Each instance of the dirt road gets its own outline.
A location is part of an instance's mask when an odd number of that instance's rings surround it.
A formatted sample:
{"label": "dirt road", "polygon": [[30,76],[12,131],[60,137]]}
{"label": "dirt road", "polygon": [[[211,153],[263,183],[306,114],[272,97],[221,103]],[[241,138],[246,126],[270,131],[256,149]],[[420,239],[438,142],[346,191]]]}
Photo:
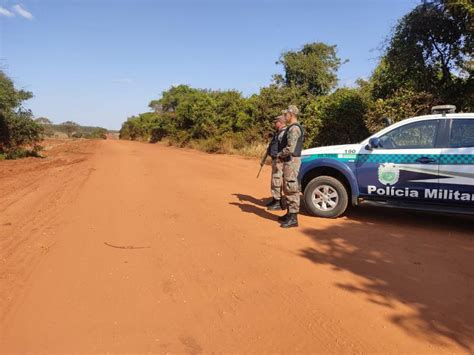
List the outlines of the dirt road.
{"label": "dirt road", "polygon": [[40,352],[157,352],[161,353],[240,352],[395,353],[471,353],[474,348],[474,236],[472,219],[369,209],[356,210],[343,219],[327,220],[302,216],[299,229],[282,230],[276,222],[277,213],[266,212],[260,199],[268,195],[268,167],[260,180],[255,180],[258,162],[231,156],[221,156],[133,142],[107,141],[97,142],[62,143],[52,148],[48,159],[0,163],[0,353]]}

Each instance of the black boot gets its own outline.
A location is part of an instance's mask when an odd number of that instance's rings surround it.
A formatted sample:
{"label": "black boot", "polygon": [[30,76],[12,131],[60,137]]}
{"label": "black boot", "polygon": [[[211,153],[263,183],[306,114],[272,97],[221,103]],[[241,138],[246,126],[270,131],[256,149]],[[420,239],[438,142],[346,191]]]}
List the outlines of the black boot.
{"label": "black boot", "polygon": [[278,210],[282,210],[281,205],[281,204],[280,200],[278,200],[274,199],[271,204],[267,205],[267,209],[270,210],[274,211]]}
{"label": "black boot", "polygon": [[280,201],[273,198],[272,199],[272,200],[265,205],[268,207],[272,205],[276,203],[274,202],[278,202]]}
{"label": "black boot", "polygon": [[287,211],[287,213],[285,215],[278,217],[278,220],[281,222],[286,222],[290,215],[289,211]]}
{"label": "black boot", "polygon": [[281,224],[281,227],[284,228],[298,227],[297,213],[290,213],[289,217],[286,221]]}

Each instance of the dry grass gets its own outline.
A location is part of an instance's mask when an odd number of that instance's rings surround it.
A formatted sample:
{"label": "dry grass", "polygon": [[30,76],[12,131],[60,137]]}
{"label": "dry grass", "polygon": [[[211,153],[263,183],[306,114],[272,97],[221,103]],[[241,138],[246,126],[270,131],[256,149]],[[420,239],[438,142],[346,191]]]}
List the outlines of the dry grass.
{"label": "dry grass", "polygon": [[239,150],[237,150],[237,154],[245,156],[260,158],[262,157],[266,150],[268,145],[263,143],[254,143],[250,145],[243,148]]}
{"label": "dry grass", "polygon": [[260,142],[254,142],[250,144],[246,144],[231,138],[218,140],[212,138],[205,140],[194,140],[184,144],[167,139],[163,139],[162,143],[171,146],[183,147],[197,150],[209,153],[222,154],[239,155],[245,157],[258,158],[262,157],[267,148],[267,144]]}

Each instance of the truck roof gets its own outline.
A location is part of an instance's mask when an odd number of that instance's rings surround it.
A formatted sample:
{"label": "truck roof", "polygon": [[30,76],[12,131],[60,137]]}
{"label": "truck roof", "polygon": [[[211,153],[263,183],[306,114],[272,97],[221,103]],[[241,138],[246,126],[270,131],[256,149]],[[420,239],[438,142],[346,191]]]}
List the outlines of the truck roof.
{"label": "truck roof", "polygon": [[381,130],[377,132],[360,143],[362,144],[366,144],[370,138],[374,137],[378,137],[393,129],[404,125],[409,123],[427,120],[440,119],[474,119],[474,113],[453,113],[449,114],[432,114],[420,116],[413,117],[404,119]]}
{"label": "truck roof", "polygon": [[423,120],[430,119],[463,119],[474,118],[474,113],[452,113],[448,114],[432,114],[420,116],[413,117],[402,120],[402,122],[413,121]]}

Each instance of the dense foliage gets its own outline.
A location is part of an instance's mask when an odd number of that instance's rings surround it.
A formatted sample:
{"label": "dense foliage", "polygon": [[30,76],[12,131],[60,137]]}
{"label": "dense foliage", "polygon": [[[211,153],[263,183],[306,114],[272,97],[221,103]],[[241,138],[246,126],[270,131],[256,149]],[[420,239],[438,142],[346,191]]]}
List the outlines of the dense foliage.
{"label": "dense foliage", "polygon": [[42,140],[42,127],[32,119],[32,115],[31,111],[25,109],[21,104],[32,97],[32,93],[21,90],[17,90],[14,86],[12,81],[7,77],[3,71],[0,71],[0,154],[4,155],[8,158],[29,154],[27,150],[19,152],[21,148],[27,145],[32,147],[31,153],[35,154],[39,149],[37,145]]}
{"label": "dense foliage", "polygon": [[299,87],[305,91],[315,95],[326,95],[337,85],[337,72],[341,64],[341,59],[337,57],[336,46],[331,46],[321,43],[312,43],[304,45],[300,51],[290,51],[283,53],[280,59],[277,63],[282,64],[285,72],[284,77],[275,76],[276,81],[283,80],[286,85]]}
{"label": "dense foliage", "polygon": [[456,0],[425,0],[401,19],[393,30],[378,64],[369,80],[359,80],[355,88],[337,88],[337,71],[344,61],[337,56],[337,46],[320,43],[305,44],[300,50],[284,52],[276,63],[283,67],[283,74],[275,75],[272,83],[257,94],[247,97],[236,91],[218,91],[198,89],[183,85],[175,86],[163,92],[161,98],[151,101],[149,105],[152,111],[131,117],[123,124],[119,135],[123,139],[140,140],[156,142],[165,138],[178,145],[192,145],[199,141],[202,148],[208,151],[225,151],[225,146],[234,149],[263,141],[272,128],[272,121],[288,104],[296,104],[300,109],[300,119],[305,126],[307,137],[306,146],[352,143],[361,140],[384,125],[384,118],[389,117],[395,121],[408,117],[428,113],[433,105],[444,103],[454,104],[462,111],[474,111],[473,42],[474,8],[470,1]]}
{"label": "dense foliage", "polygon": [[397,95],[397,91],[401,89],[412,90],[416,93],[425,93],[429,95],[431,102],[448,102],[454,104],[461,110],[474,110],[474,99],[473,95],[474,83],[473,71],[474,35],[472,25],[474,18],[469,16],[467,8],[451,5],[452,1],[447,1],[448,5],[443,1],[426,1],[401,19],[396,27],[390,40],[384,57],[374,74],[372,92],[375,99],[386,99]]}

